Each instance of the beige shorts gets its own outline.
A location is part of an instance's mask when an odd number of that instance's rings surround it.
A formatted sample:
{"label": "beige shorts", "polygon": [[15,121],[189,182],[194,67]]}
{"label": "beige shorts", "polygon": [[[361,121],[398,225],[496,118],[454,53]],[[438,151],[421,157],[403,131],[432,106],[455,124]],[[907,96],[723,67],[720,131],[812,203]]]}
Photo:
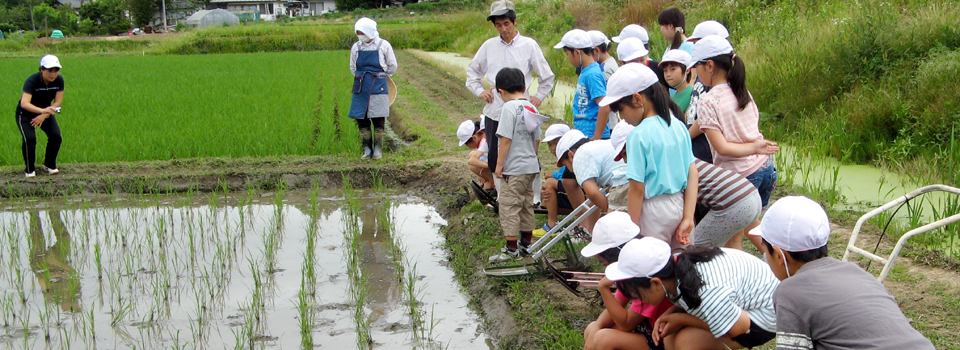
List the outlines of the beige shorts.
{"label": "beige shorts", "polygon": [[629,185],[629,181],[628,183],[620,186],[610,188],[606,190],[609,209],[611,211],[627,211],[628,203]]}
{"label": "beige shorts", "polygon": [[538,172],[533,174],[517,175],[505,176],[501,184],[502,189],[498,198],[500,223],[505,237],[517,237],[521,231],[527,232],[531,232],[536,228],[535,223],[533,203],[534,193],[532,186],[535,179],[541,175]]}
{"label": "beige shorts", "polygon": [[676,231],[683,218],[683,208],[684,190],[677,193],[661,195],[643,200],[640,222],[641,235],[645,237],[653,237],[668,242],[673,250],[683,247],[676,239]]}

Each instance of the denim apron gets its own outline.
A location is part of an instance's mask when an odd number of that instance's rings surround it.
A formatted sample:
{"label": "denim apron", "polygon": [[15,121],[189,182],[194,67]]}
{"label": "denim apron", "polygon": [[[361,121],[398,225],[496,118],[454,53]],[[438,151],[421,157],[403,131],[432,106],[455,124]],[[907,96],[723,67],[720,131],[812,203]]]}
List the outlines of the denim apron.
{"label": "denim apron", "polygon": [[359,45],[363,44],[358,41],[358,54],[356,62],[356,69],[355,78],[352,90],[353,95],[348,117],[355,119],[387,117],[389,113],[389,100],[387,84],[387,76],[380,63],[379,51],[383,41],[381,41],[374,50],[359,50]]}

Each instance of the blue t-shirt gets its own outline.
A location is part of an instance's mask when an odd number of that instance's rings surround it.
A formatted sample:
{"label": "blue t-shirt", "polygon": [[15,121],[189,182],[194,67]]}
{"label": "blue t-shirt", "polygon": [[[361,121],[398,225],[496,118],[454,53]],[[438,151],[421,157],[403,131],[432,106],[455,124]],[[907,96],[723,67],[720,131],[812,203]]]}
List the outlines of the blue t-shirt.
{"label": "blue t-shirt", "polygon": [[684,124],[672,116],[669,127],[660,115],[643,119],[639,125],[628,134],[626,146],[627,152],[627,178],[645,184],[645,198],[651,198],[659,195],[677,193],[686,188],[689,167],[694,161],[689,133]]}
{"label": "blue t-shirt", "polygon": [[[592,137],[596,128],[599,106],[595,99],[606,96],[606,82],[602,72],[598,63],[594,62],[589,65],[581,71],[576,88],[572,104],[572,108],[574,123],[574,128],[581,131],[588,138]],[[608,127],[604,125],[604,132],[602,138],[610,138],[610,131]]]}
{"label": "blue t-shirt", "polygon": [[[686,40],[685,39],[678,49],[683,50],[692,55],[694,46],[694,43],[692,43]],[[669,51],[671,50],[671,46],[669,44],[664,51],[664,55]]]}
{"label": "blue t-shirt", "polygon": [[614,161],[617,154],[610,140],[596,140],[585,143],[576,150],[573,159],[573,166],[576,176],[578,184],[582,186],[585,181],[593,178],[601,188],[606,188],[617,187],[628,183],[626,176],[626,164],[622,161]]}

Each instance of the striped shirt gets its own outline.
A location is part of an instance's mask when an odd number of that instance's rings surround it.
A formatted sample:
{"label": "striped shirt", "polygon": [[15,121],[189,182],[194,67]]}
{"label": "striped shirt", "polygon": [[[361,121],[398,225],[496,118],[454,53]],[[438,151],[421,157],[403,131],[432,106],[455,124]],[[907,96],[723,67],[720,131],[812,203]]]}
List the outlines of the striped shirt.
{"label": "striped shirt", "polygon": [[[701,131],[710,129],[720,131],[728,143],[751,143],[764,138],[759,129],[759,111],[756,104],[752,101],[742,110],[738,110],[737,99],[729,85],[723,84],[712,87],[708,93],[701,95],[698,102],[697,117]],[[750,175],[762,166],[769,156],[756,154],[744,157],[731,157],[718,154],[712,146],[715,165],[737,172],[745,177]]]}
{"label": "striped shirt", "polygon": [[676,305],[708,324],[713,335],[718,338],[729,332],[739,318],[742,311],[746,311],[751,321],[762,329],[776,333],[776,316],[773,303],[773,295],[779,283],[767,264],[751,254],[735,249],[719,248],[724,252],[708,262],[695,264],[695,268],[700,274],[704,283],[699,292],[702,302],[699,308],[690,309],[682,299]]}
{"label": "striped shirt", "polygon": [[736,173],[703,161],[699,159],[695,159],[695,163],[697,167],[699,175],[699,183],[698,202],[712,210],[720,210],[725,209],[736,203],[742,199],[747,197],[753,192],[757,192],[756,187],[744,177]]}

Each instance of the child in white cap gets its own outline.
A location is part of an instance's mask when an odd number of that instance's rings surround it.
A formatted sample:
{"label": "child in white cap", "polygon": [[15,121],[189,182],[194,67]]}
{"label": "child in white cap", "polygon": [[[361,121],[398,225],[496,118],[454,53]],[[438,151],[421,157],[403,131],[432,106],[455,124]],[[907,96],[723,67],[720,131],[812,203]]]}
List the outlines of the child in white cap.
{"label": "child in white cap", "polygon": [[682,118],[687,126],[692,139],[693,152],[695,157],[709,163],[713,162],[710,146],[706,136],[700,131],[699,126],[696,122],[697,114],[697,105],[700,93],[694,88],[693,83],[697,78],[692,71],[692,56],[684,50],[669,50],[664,56],[659,65],[663,70],[665,79],[669,87],[675,90],[671,95],[671,99],[677,104],[684,113]]}
{"label": "child in white cap", "polygon": [[[727,40],[718,36],[707,36],[697,42],[694,48],[693,60],[698,76],[704,85],[712,87],[709,92],[701,95],[697,109],[697,122],[701,131],[707,135],[711,148],[715,165],[734,171],[750,180],[759,191],[764,208],[767,205],[777,179],[777,172],[771,155],[780,150],[776,143],[764,139],[759,129],[759,110],[746,86],[746,72],[743,60],[736,55],[733,48]],[[757,237],[752,237],[751,240],[762,252],[764,248]]]}
{"label": "child in white cap", "polygon": [[578,78],[576,89],[572,101],[573,125],[575,129],[579,130],[593,140],[608,139],[610,130],[607,124],[609,116],[609,108],[599,106],[598,102],[606,95],[606,81],[598,63],[594,60],[593,53],[595,49],[594,41],[588,33],[580,29],[574,29],[565,33],[560,42],[554,45],[554,49],[564,49],[569,63],[577,70]]}
{"label": "child in white cap", "polygon": [[[772,297],[779,282],[766,264],[753,255],[735,249],[699,247],[689,248],[675,257],[671,256],[671,249],[665,242],[647,237],[627,243],[622,249],[618,262],[608,266],[605,272],[606,278],[616,281],[616,285],[628,298],[641,300],[654,306],[668,300],[676,305],[657,319],[653,327],[652,338],[654,344],[665,344],[667,349],[730,349],[751,348],[764,344],[776,337],[777,327]],[[642,349],[635,346],[618,349]]]}
{"label": "child in white cap", "polygon": [[617,54],[622,64],[625,65],[631,63],[635,63],[644,65],[651,69],[657,75],[659,82],[666,87],[667,84],[664,78],[662,69],[659,66],[659,62],[649,59],[649,52],[646,47],[646,43],[635,37],[622,38],[617,48]]}
{"label": "child in white cap", "polygon": [[626,176],[626,165],[621,161],[615,159],[616,153],[610,140],[599,140],[591,141],[577,130],[572,130],[564,135],[558,144],[556,152],[558,166],[563,165],[573,170],[577,181],[584,193],[600,210],[587,218],[583,223],[585,228],[591,232],[601,213],[627,209],[627,197],[629,185]]}
{"label": "child in white cap", "polygon": [[726,27],[718,21],[713,20],[709,20],[700,23],[696,26],[692,34],[687,39],[688,42],[696,43],[700,39],[710,35],[715,35],[725,39],[729,38],[729,33]]}
{"label": "child in white cap", "polygon": [[830,236],[830,224],[827,214],[819,204],[805,197],[782,197],[773,204],[764,216],[756,233],[761,236],[768,252],[766,256],[769,267],[781,282],[772,297],[776,308],[777,348],[802,350],[867,349],[910,349],[933,350],[933,344],[910,325],[910,321],[903,315],[896,301],[876,278],[853,263],[839,261],[828,256],[827,242]]}
{"label": "child in white cap", "polygon": [[[544,182],[541,189],[541,198],[548,213],[547,222],[540,228],[533,231],[534,237],[541,237],[551,230],[557,223],[558,215],[567,214],[574,208],[579,206],[585,199],[572,171],[564,166],[560,166],[558,170],[543,174],[548,178]],[[566,124],[559,123],[548,126],[540,143],[546,143],[551,153],[555,154],[560,138],[572,129]]]}
{"label": "child in white cap", "polygon": [[611,41],[602,31],[596,30],[591,30],[587,32],[594,41],[594,44],[596,48],[595,53],[596,60],[600,65],[601,70],[603,73],[605,80],[608,80],[617,69],[618,69],[619,65],[614,57],[609,54],[609,50],[611,46]]}
{"label": "child in white cap", "polygon": [[694,213],[696,204],[698,179],[689,134],[684,124],[677,118],[681,113],[678,106],[670,100],[666,89],[658,83],[656,75],[644,65],[629,64],[620,68],[610,80],[608,94],[600,103],[620,113],[622,120],[637,127],[629,133],[626,143],[627,177],[630,181],[628,211],[633,219],[640,227],[645,236],[658,238],[670,243],[674,249],[690,243],[690,234],[694,227]]}
{"label": "child in white cap", "polygon": [[[598,318],[587,326],[584,332],[584,348],[588,350],[597,349],[619,348],[617,344],[645,344],[650,337],[653,323],[666,311],[674,305],[668,301],[655,305],[648,304],[638,299],[628,299],[619,289],[616,293],[610,292],[615,283],[605,277],[600,280],[598,288],[604,303],[605,309]],[[618,261],[621,249],[626,243],[638,237],[640,230],[630,219],[629,215],[623,212],[613,212],[603,217],[597,222],[591,243],[582,249],[581,254],[585,257],[596,257],[599,262],[605,266]],[[649,349],[658,349],[655,345]]]}
{"label": "child in white cap", "polygon": [[488,150],[485,135],[485,131],[482,124],[483,120],[479,122],[475,122],[471,120],[466,120],[460,124],[457,131],[457,135],[459,142],[459,146],[465,146],[473,149],[469,154],[467,163],[471,171],[479,177],[479,183],[483,190],[487,191],[491,196],[491,198],[496,198],[496,191],[492,173],[489,171],[487,162]]}

